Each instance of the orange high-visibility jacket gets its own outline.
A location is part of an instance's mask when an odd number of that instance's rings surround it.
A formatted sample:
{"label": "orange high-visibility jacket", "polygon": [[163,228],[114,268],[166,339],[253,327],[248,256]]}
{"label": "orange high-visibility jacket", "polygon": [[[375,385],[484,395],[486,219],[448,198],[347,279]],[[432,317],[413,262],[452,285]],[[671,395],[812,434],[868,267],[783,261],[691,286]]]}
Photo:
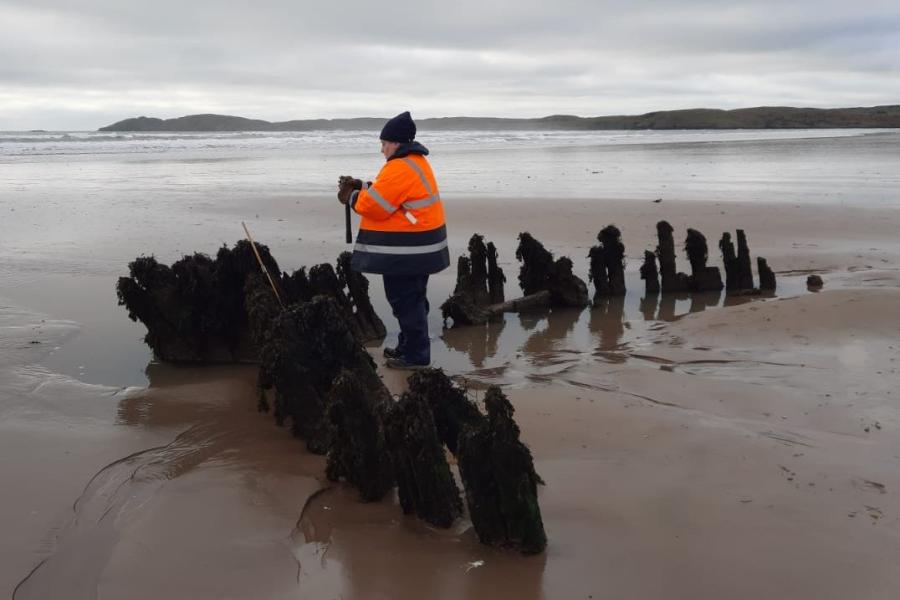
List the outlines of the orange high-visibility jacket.
{"label": "orange high-visibility jacket", "polygon": [[450,262],[443,208],[436,180],[425,156],[428,152],[424,146],[414,142],[404,147],[388,160],[371,186],[352,195],[350,200],[352,208],[362,217],[351,264],[353,269],[360,272],[383,274],[432,274],[447,268]]}

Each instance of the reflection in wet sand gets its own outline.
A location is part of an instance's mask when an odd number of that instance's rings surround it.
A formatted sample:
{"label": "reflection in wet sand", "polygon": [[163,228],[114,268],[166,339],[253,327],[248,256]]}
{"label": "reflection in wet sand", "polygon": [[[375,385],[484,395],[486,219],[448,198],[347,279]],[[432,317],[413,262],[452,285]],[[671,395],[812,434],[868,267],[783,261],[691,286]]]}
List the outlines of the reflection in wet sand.
{"label": "reflection in wet sand", "polygon": [[757,300],[766,299],[770,299],[778,297],[778,296],[775,292],[768,291],[751,294],[747,293],[731,293],[725,294],[722,304],[723,307],[727,307],[736,306]]}
{"label": "reflection in wet sand", "polygon": [[625,332],[626,324],[626,318],[624,313],[625,297],[621,296],[599,298],[591,312],[591,318],[589,324],[590,330],[599,335],[599,350],[606,353],[623,349],[621,342]]}
{"label": "reflection in wet sand", "polygon": [[290,537],[291,549],[298,563],[298,575],[305,598],[388,598],[401,600],[475,598],[514,598],[528,600],[544,598],[543,579],[546,555],[524,557],[480,545],[469,521],[462,518],[452,530],[437,530],[414,518],[402,516],[393,496],[380,503],[360,504],[351,490],[335,485],[311,497]]}
{"label": "reflection in wet sand", "polygon": [[542,311],[529,311],[518,313],[519,321],[522,328],[527,331],[533,331],[537,326],[547,315],[546,311],[540,310]]}
{"label": "reflection in wet sand", "polygon": [[462,327],[448,329],[443,332],[442,339],[450,350],[467,354],[472,365],[479,369],[484,367],[486,359],[492,358],[498,353],[498,343],[501,335],[506,325],[506,320],[502,318],[499,320],[490,322],[483,326]]}
{"label": "reflection in wet sand", "polygon": [[690,297],[690,303],[689,312],[693,313],[702,312],[708,307],[718,307],[721,296],[721,292],[711,292],[692,293]]}
{"label": "reflection in wet sand", "polygon": [[640,303],[639,309],[643,316],[645,321],[655,321],[656,313],[659,300],[659,293],[642,297]]}
{"label": "reflection in wet sand", "polygon": [[667,293],[661,295],[657,320],[669,322],[676,320],[676,301],[686,299],[689,297],[685,294],[677,294]]}
{"label": "reflection in wet sand", "polygon": [[[556,308],[546,314],[546,327],[534,333],[525,340],[522,349],[525,353],[541,356],[560,349],[559,342],[569,338],[584,309],[570,308]],[[535,326],[525,328],[525,322],[537,313],[527,315],[519,315],[525,329],[532,330]]]}
{"label": "reflection in wet sand", "polygon": [[[771,298],[774,294],[730,296],[720,292],[661,294],[642,297],[633,292],[624,296],[599,298],[586,317],[583,310],[573,309],[537,310],[519,314],[507,313],[502,320],[484,327],[464,327],[445,329],[442,335],[444,346],[433,348],[433,360],[450,371],[465,371],[467,378],[471,383],[517,385],[559,375],[564,368],[573,368],[579,362],[593,363],[597,359],[605,363],[621,364],[627,360],[634,349],[653,342],[654,334],[661,324],[677,321],[689,313],[696,313],[712,308]],[[778,298],[804,293],[801,279],[784,277],[781,281],[782,290]],[[629,320],[627,312],[642,314],[640,319]]]}

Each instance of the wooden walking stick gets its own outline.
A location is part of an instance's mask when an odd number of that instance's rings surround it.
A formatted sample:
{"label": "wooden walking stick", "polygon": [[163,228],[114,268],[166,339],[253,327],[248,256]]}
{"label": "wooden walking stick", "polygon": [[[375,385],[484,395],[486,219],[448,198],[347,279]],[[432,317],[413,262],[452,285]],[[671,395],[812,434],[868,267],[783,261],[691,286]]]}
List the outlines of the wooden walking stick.
{"label": "wooden walking stick", "polygon": [[272,278],[261,258],[256,245],[245,223],[242,220],[242,225],[246,234],[247,238],[251,245],[254,254],[262,271],[266,276],[275,295],[283,310],[285,307],[283,302]]}

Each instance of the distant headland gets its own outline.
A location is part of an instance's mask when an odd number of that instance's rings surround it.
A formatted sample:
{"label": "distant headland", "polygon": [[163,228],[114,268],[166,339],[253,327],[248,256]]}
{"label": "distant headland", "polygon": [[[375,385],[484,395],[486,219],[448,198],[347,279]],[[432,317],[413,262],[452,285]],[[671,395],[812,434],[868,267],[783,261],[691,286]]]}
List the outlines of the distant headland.
{"label": "distant headland", "polygon": [[[806,129],[835,128],[900,128],[900,104],[887,106],[823,109],[787,107],[759,107],[729,110],[709,109],[704,108],[653,112],[631,116],[582,117],[567,115],[554,115],[541,118],[507,118],[461,117],[431,118],[416,120],[420,130],[639,130],[720,129]],[[380,130],[387,117],[376,118],[319,119],[272,122],[227,115],[201,114],[169,119],[141,117],[126,119],[99,129],[103,132],[147,131],[196,132],[268,131],[359,130]]]}

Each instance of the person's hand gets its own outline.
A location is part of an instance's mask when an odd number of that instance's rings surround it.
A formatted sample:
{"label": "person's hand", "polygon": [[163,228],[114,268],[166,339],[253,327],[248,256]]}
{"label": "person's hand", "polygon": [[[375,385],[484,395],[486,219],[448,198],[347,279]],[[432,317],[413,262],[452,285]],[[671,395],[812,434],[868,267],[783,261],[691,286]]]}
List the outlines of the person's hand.
{"label": "person's hand", "polygon": [[346,204],[349,200],[351,195],[354,190],[350,184],[344,181],[339,187],[337,195],[338,200],[342,204]]}
{"label": "person's hand", "polygon": [[359,179],[354,179],[348,175],[341,175],[338,179],[338,202],[345,204],[350,201],[350,195],[355,190],[363,188],[361,180],[359,187],[356,187],[356,183]]}
{"label": "person's hand", "polygon": [[352,189],[357,190],[361,190],[363,186],[363,182],[359,179],[354,178],[350,176],[343,175],[339,177],[339,187],[345,185],[350,185]]}
{"label": "person's hand", "polygon": [[339,176],[339,190],[337,196],[340,203],[345,205],[349,200],[351,195],[354,190],[362,190],[363,182],[350,176]]}

